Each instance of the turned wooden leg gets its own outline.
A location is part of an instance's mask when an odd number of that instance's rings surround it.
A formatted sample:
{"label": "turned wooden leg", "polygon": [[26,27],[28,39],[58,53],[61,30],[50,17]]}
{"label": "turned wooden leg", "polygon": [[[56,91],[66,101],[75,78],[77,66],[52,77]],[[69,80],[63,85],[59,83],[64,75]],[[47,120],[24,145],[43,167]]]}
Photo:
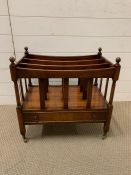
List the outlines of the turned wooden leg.
{"label": "turned wooden leg", "polygon": [[109,131],[111,119],[112,114],[113,106],[109,104],[108,107],[107,117],[107,121],[104,123],[103,132],[103,138],[101,139],[105,139],[107,136],[108,131]]}
{"label": "turned wooden leg", "polygon": [[107,125],[106,127],[107,123],[104,123],[103,132],[102,140],[103,139],[104,140],[107,136],[107,134],[109,130],[109,127],[107,130]]}
{"label": "turned wooden leg", "polygon": [[28,141],[26,137],[26,129],[24,124],[21,124],[20,128],[20,132],[22,136],[24,143],[26,143]]}
{"label": "turned wooden leg", "polygon": [[22,135],[24,143],[27,143],[28,140],[27,139],[25,136],[26,135]]}
{"label": "turned wooden leg", "polygon": [[20,133],[21,134],[23,139],[26,144],[27,140],[25,136],[26,133],[26,129],[24,124],[22,111],[21,106],[16,108],[17,112],[18,121],[19,125]]}
{"label": "turned wooden leg", "polygon": [[20,126],[20,132],[22,136],[24,143],[26,143],[28,141],[26,137],[26,132],[25,125],[24,124]]}
{"label": "turned wooden leg", "polygon": [[25,125],[21,125],[20,128],[20,133],[22,136],[24,143],[26,143],[27,142],[26,133]]}
{"label": "turned wooden leg", "polygon": [[102,140],[106,139],[107,135],[107,134],[108,133],[104,134],[103,133]]}

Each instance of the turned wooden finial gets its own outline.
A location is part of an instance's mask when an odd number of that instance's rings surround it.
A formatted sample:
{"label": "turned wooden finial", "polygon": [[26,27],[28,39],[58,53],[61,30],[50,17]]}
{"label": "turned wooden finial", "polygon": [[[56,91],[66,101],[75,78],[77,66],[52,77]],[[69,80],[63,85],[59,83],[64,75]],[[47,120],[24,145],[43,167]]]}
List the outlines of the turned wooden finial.
{"label": "turned wooden finial", "polygon": [[100,46],[98,49],[98,55],[101,56],[102,56],[102,48]]}
{"label": "turned wooden finial", "polygon": [[25,53],[24,51],[25,55],[28,55],[29,54],[27,45],[25,48],[24,46]]}
{"label": "turned wooden finial", "polygon": [[15,58],[14,57],[10,57],[9,59],[11,63],[11,64],[15,64],[14,61],[15,63]]}
{"label": "turned wooden finial", "polygon": [[119,64],[121,60],[120,56],[119,58],[118,56],[116,59],[116,64]]}

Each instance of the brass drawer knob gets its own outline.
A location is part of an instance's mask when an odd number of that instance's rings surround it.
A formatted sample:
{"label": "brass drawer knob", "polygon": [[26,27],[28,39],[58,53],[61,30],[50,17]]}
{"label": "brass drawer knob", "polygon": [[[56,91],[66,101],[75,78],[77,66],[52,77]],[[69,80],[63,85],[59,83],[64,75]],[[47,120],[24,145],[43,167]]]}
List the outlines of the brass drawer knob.
{"label": "brass drawer knob", "polygon": [[33,118],[34,120],[38,120],[38,116],[36,115],[34,115]]}
{"label": "brass drawer knob", "polygon": [[94,118],[96,118],[96,114],[94,113],[92,113],[92,118],[96,119]]}

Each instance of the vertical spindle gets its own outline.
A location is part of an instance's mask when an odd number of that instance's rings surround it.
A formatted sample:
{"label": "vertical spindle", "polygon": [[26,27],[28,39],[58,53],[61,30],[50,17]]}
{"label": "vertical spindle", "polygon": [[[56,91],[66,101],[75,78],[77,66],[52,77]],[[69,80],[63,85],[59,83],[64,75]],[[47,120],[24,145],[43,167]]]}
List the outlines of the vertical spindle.
{"label": "vertical spindle", "polygon": [[109,78],[107,78],[106,81],[105,90],[104,95],[105,100],[106,99],[108,87],[109,82]]}
{"label": "vertical spindle", "polygon": [[25,79],[25,85],[26,93],[28,91],[27,82],[25,77],[24,81]]}
{"label": "vertical spindle", "polygon": [[95,78],[94,86],[97,86],[98,84],[98,78]]}
{"label": "vertical spindle", "polygon": [[17,106],[20,106],[21,104],[20,96],[19,93],[18,84],[16,80],[14,83],[14,86],[16,97]]}
{"label": "vertical spindle", "polygon": [[101,92],[102,86],[103,78],[101,78],[100,81],[99,91]]}
{"label": "vertical spindle", "polygon": [[20,85],[21,91],[22,99],[24,102],[24,95],[23,86],[21,78],[20,79]]}
{"label": "vertical spindle", "polygon": [[115,79],[114,81],[113,79],[111,90],[109,102],[109,104],[112,104],[113,100],[114,94],[116,83]]}

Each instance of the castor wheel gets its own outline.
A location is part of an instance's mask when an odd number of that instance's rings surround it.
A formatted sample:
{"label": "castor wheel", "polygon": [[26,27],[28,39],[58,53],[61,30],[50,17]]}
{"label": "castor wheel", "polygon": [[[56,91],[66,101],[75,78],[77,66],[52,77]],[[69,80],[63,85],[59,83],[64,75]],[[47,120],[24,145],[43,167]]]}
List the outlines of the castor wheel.
{"label": "castor wheel", "polygon": [[102,139],[102,140],[106,139],[107,135],[107,132],[103,134]]}
{"label": "castor wheel", "polygon": [[22,135],[24,143],[27,143],[28,140],[27,139],[24,135],[23,137]]}

